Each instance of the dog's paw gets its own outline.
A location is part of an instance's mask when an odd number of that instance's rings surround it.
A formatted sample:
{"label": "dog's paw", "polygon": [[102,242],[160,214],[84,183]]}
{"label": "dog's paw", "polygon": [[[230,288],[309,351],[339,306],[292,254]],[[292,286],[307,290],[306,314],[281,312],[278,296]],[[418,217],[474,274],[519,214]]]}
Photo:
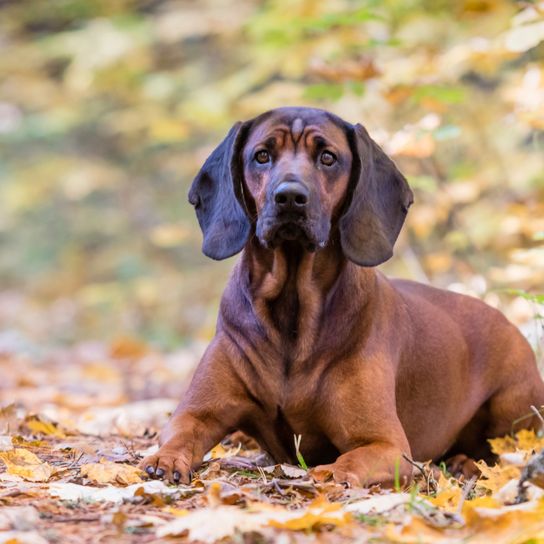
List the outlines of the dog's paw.
{"label": "dog's paw", "polygon": [[353,472],[334,463],[332,464],[317,466],[309,471],[310,476],[317,482],[324,482],[332,479],[336,483],[346,485],[350,487],[362,486],[358,476]]}
{"label": "dog's paw", "polygon": [[178,450],[163,446],[156,453],[145,458],[140,462],[140,468],[148,474],[151,478],[158,479],[164,479],[176,484],[190,484],[192,475],[189,463],[183,453]]}

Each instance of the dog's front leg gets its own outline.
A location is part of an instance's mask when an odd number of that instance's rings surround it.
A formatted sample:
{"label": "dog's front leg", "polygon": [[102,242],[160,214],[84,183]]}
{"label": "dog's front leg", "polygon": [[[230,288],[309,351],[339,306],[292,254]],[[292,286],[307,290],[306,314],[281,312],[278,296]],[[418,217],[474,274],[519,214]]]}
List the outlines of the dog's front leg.
{"label": "dog's front leg", "polygon": [[386,487],[405,486],[411,481],[412,467],[406,459],[403,450],[394,444],[382,442],[375,442],[364,446],[361,446],[339,456],[334,463],[315,467],[311,472],[315,480],[322,481],[331,477],[338,483],[346,483],[352,486],[359,486],[366,487],[376,484]]}
{"label": "dog's front leg", "polygon": [[320,425],[341,454],[334,463],[315,467],[311,472],[315,479],[322,480],[332,477],[336,482],[365,487],[376,484],[392,488],[397,482],[403,486],[411,482],[412,466],[408,460],[411,456],[410,446],[404,430],[397,414],[395,395],[395,377],[393,367],[387,356],[367,356],[363,364],[357,361],[346,361],[344,366],[339,365],[329,375],[320,397],[328,400],[318,409]]}
{"label": "dog's front leg", "polygon": [[175,483],[189,483],[191,479],[191,472],[199,467],[205,454],[230,432],[236,429],[243,416],[250,407],[243,389],[243,385],[234,369],[230,355],[233,351],[227,340],[220,335],[213,340],[204,355],[197,369],[190,386],[184,398],[161,433],[160,448],[156,454],[147,457],[139,464],[150,476],[167,479]]}

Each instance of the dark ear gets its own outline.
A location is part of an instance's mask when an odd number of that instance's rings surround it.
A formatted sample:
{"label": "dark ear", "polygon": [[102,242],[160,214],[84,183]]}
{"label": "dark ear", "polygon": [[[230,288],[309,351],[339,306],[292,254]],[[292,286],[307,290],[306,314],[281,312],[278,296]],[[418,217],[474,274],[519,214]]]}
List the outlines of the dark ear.
{"label": "dark ear", "polygon": [[393,254],[393,247],[404,221],[409,207],[413,201],[413,195],[404,176],[399,172],[394,163],[370,137],[364,127],[358,124],[351,129],[351,144],[353,156],[353,171],[351,200],[340,221],[341,244],[345,255],[352,261],[362,266],[376,266],[388,260]]}
{"label": "dark ear", "polygon": [[196,213],[203,235],[202,252],[212,259],[219,260],[227,258],[241,251],[247,240],[250,229],[250,222],[246,213],[242,193],[242,178],[243,174],[239,158],[239,154],[249,125],[238,122],[231,129],[226,137],[210,155],[195,178],[189,192],[189,201],[195,208]]}

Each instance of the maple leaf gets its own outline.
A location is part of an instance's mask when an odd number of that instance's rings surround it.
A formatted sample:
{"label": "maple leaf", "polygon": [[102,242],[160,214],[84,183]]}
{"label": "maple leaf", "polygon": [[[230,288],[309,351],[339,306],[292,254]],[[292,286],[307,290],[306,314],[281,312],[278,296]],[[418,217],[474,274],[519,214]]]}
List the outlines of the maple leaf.
{"label": "maple leaf", "polygon": [[455,479],[451,478],[449,479],[440,471],[439,479],[437,483],[437,494],[433,497],[425,497],[432,504],[437,507],[443,508],[448,511],[452,512],[456,511],[463,494],[463,491]]}
{"label": "maple leaf", "polygon": [[503,466],[499,464],[493,466],[489,466],[483,461],[477,461],[476,464],[481,473],[481,477],[478,481],[478,485],[494,493],[498,491],[511,480],[520,477],[520,468],[513,465],[507,465]]}
{"label": "maple leaf", "polygon": [[530,453],[541,450],[544,446],[544,437],[540,437],[532,430],[522,429],[513,436],[508,435],[504,437],[501,437],[487,440],[491,447],[492,452],[498,455],[502,455],[515,452],[522,451]]}
{"label": "maple leaf", "polygon": [[523,429],[516,433],[516,440],[518,449],[532,452],[541,450],[544,446],[544,437],[538,437],[534,430]]}

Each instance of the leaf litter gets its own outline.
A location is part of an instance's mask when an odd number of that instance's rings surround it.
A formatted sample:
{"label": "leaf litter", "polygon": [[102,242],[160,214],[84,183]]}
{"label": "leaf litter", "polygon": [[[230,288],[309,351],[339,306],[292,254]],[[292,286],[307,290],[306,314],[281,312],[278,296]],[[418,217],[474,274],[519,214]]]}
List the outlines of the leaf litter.
{"label": "leaf litter", "polygon": [[[55,371],[55,358],[48,363],[54,367],[48,375],[39,373],[40,361],[26,358],[21,365],[18,353],[7,354],[0,359],[0,370],[9,371],[14,383],[22,383],[35,368],[33,383],[40,387],[39,379],[48,380],[35,396],[16,388],[0,389],[0,542],[169,542],[173,540],[206,542],[265,541],[306,542],[310,539],[333,543],[340,542],[449,543],[453,542],[526,544],[544,540],[544,436],[528,430],[489,441],[499,463],[490,465],[478,460],[481,477],[468,481],[459,480],[430,463],[414,463],[414,482],[410,488],[400,491],[349,488],[330,482],[315,482],[304,467],[275,463],[247,436],[236,432],[211,449],[189,487],[147,479],[138,466],[139,460],[157,449],[158,433],[176,405],[176,399],[160,396],[161,389],[171,391],[172,380],[179,379],[174,370],[148,374],[156,398],[130,392],[124,368],[138,374],[140,365],[160,364],[162,355],[138,344],[138,351],[125,340],[102,350],[99,373],[91,360],[77,360],[77,346],[57,355],[59,366],[72,356],[71,379],[78,388],[66,382]],[[180,396],[187,384],[180,379]]]}

